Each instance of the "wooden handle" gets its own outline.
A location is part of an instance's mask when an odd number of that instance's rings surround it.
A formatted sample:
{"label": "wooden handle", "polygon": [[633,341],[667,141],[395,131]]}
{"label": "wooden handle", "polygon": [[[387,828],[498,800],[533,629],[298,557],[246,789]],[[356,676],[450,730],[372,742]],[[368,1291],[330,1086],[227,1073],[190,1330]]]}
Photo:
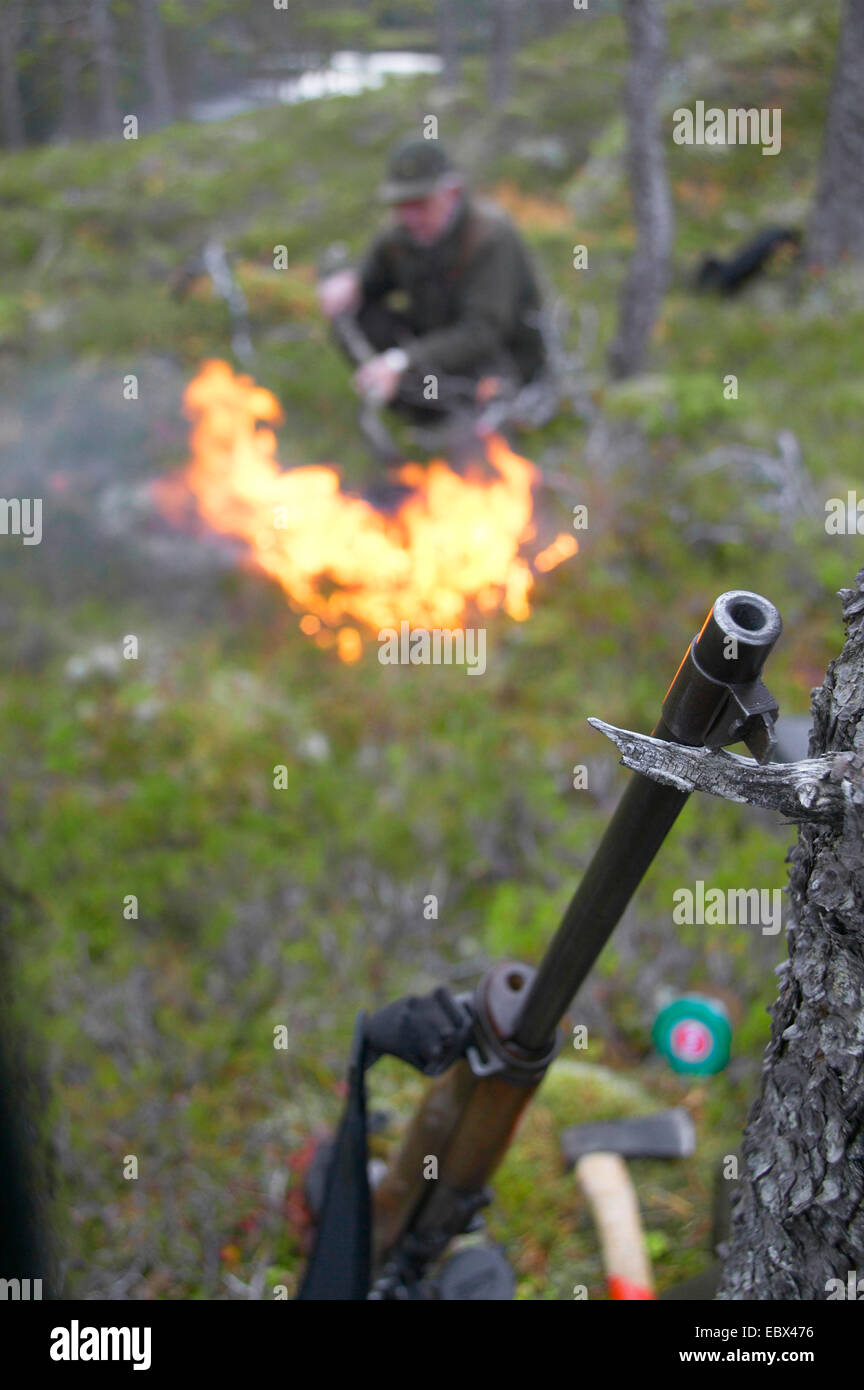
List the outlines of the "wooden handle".
{"label": "wooden handle", "polygon": [[610,1153],[594,1153],[581,1157],[576,1166],[577,1176],[590,1204],[599,1235],[610,1298],[617,1300],[655,1299],[653,1279],[644,1241],[636,1194],[625,1163],[618,1154]]}

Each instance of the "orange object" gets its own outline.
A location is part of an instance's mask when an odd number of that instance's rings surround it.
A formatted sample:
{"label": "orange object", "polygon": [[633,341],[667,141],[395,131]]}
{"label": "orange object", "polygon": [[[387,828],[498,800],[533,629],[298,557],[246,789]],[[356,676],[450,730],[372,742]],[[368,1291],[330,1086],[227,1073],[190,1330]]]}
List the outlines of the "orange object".
{"label": "orange object", "polygon": [[622,1276],[611,1275],[607,1282],[610,1300],[623,1301],[631,1301],[640,1300],[645,1301],[656,1300],[656,1293],[651,1289],[634,1283]]}
{"label": "orange object", "polygon": [[583,1156],[576,1165],[577,1176],[591,1207],[601,1244],[604,1268],[610,1299],[619,1301],[654,1300],[653,1279],[644,1239],[636,1194],[626,1165],[620,1155],[610,1152],[597,1152]]}
{"label": "orange object", "polygon": [[253,563],[279,583],[299,617],[300,630],[319,646],[333,646],[344,663],[357,662],[369,637],[406,620],[415,628],[462,629],[474,606],[484,614],[500,607],[518,623],[529,617],[535,574],[547,572],[579,550],[572,534],[561,533],[541,551],[539,570],[532,565],[531,544],[536,534],[533,491],[541,476],[532,462],[514,453],[502,437],[494,433],[478,443],[476,466],[458,474],[444,459],[402,465],[393,476],[407,494],[395,513],[382,513],[364,499],[343,491],[338,469],[320,464],[283,468],[278,461],[275,428],[284,417],[276,396],[219,360],[206,361],[184,394],[184,410],[192,420],[191,459],[181,476],[153,484],[161,511],[176,524],[183,524],[192,503],[211,530],[243,538]]}

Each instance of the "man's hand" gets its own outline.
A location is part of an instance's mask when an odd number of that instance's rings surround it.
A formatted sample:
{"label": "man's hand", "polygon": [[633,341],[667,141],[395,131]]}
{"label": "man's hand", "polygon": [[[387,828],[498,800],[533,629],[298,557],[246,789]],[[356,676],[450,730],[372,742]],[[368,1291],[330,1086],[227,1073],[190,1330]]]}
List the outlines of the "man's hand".
{"label": "man's hand", "polygon": [[407,354],[401,349],[395,348],[372,358],[361,366],[355,374],[354,383],[357,390],[368,399],[377,404],[383,404],[392,400],[398,388],[401,377],[408,363]]}
{"label": "man's hand", "polygon": [[321,308],[326,317],[331,319],[342,313],[352,313],[358,308],[360,300],[360,277],[355,271],[348,269],[333,273],[318,284],[318,295]]}

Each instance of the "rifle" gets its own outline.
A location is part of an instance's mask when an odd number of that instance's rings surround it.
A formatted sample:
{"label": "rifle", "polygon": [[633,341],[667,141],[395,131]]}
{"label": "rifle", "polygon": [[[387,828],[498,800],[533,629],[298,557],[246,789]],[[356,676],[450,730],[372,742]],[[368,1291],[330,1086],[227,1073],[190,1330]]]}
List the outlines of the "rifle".
{"label": "rifle", "polygon": [[[404,1000],[358,1022],[349,1083],[349,1100],[330,1166],[316,1247],[299,1298],[413,1299],[442,1296],[427,1272],[455,1237],[477,1227],[478,1211],[492,1199],[487,1183],[509,1147],[515,1128],[561,1045],[561,1021],[686,802],[690,794],[635,772],[537,970],[513,961],[491,967],[472,993],[453,998],[443,989],[425,998]],[[713,750],[742,741],[761,764],[770,758],[778,705],[761,681],[761,670],[782,629],[779,612],[765,597],[736,589],[720,595],[690,645],[668,689],[653,738]],[[386,1051],[439,1078],[430,1086],[370,1204],[366,1181],[364,1069]],[[437,1178],[423,1176],[429,1155],[437,1158]]]}

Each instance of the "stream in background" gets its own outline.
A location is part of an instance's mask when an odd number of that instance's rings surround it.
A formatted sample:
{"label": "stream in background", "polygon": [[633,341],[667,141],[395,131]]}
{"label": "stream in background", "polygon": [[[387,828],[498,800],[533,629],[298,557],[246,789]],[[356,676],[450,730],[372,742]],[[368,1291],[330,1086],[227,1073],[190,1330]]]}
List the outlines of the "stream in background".
{"label": "stream in background", "polygon": [[439,73],[442,65],[438,55],[428,53],[389,51],[367,53],[344,51],[334,53],[327,64],[307,67],[294,73],[279,72],[273,75],[249,80],[233,91],[223,95],[191,102],[187,109],[188,118],[197,122],[218,121],[256,109],[281,104],[294,104],[327,96],[354,95],[365,90],[379,88],[390,78]]}

